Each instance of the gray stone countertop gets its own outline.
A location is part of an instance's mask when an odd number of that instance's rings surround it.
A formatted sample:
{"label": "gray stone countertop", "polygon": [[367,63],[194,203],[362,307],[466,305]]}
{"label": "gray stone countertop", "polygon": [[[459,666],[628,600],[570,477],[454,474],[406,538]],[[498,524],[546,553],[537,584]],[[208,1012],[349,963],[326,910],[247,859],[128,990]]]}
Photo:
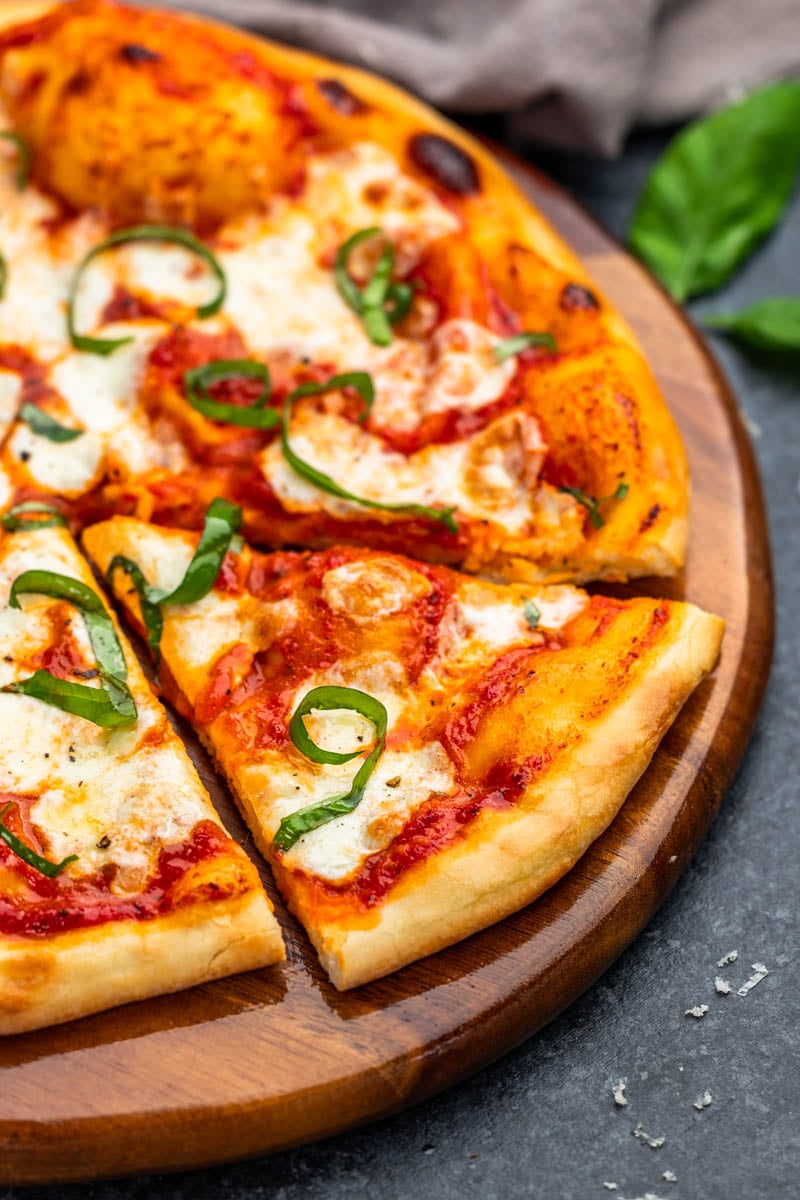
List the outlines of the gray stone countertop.
{"label": "gray stone countertop", "polygon": [[[735,783],[697,856],[651,925],[594,987],[550,1026],[473,1079],[393,1119],[310,1147],[260,1160],[173,1177],[152,1176],[108,1184],[0,1191],[0,1199],[169,1200],[413,1200],[517,1200],[600,1200],[605,1197],[675,1200],[776,1200],[800,1196],[798,889],[800,852],[798,678],[800,667],[800,360],[790,367],[747,356],[720,338],[714,347],[748,417],[762,474],[770,516],[778,596],[778,632],[773,672],[759,723]],[[666,140],[659,134],[634,137],[622,158],[609,164],[532,151],[528,157],[566,187],[616,235],[622,236],[641,183]],[[692,307],[692,314],[743,305],[761,297],[800,292],[800,197],[782,225],[729,287]],[[744,998],[734,994],[757,961],[768,966],[770,974]],[[615,1107],[610,1086],[625,1078],[628,1107]],[[638,1123],[649,1136],[666,1140],[657,1150],[631,1135]],[[700,1021],[684,1015],[686,1008],[704,1002],[710,1009]],[[717,973],[733,984],[730,996],[714,993]],[[736,949],[739,961],[720,970],[718,959]],[[713,1101],[699,1112],[693,1103],[708,1091]]]}

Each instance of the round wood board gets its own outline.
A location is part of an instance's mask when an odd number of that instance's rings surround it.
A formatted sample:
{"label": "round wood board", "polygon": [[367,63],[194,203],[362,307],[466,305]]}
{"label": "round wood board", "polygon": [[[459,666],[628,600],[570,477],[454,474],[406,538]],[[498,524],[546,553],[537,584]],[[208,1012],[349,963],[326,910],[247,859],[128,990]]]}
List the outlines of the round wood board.
{"label": "round wood board", "polygon": [[[591,985],[645,925],[679,877],[712,820],[745,749],[768,674],[774,628],[769,553],[761,494],[753,454],[725,380],[688,322],[647,273],[557,187],[519,162],[508,160],[524,189],[584,260],[597,281],[636,330],[685,437],[694,484],[688,567],[678,582],[652,581],[652,593],[689,599],[726,617],[727,630],[719,669],[692,696],[616,820],[567,877],[529,908],[453,948],[349,994],[338,994],[326,981],[302,932],[264,874],[287,938],[289,960],[282,966],[235,977],[0,1043],[0,1182],[6,1184],[66,1181],[153,1170],[190,1168],[289,1147],[392,1113],[462,1079],[531,1035]],[[183,729],[222,816],[233,832],[249,845],[243,824],[191,735]]]}

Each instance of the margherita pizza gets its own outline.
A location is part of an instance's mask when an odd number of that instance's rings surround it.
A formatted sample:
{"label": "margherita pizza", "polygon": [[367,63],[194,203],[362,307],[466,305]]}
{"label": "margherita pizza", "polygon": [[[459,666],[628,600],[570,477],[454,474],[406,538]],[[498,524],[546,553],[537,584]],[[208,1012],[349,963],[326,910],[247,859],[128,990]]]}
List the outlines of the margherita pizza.
{"label": "margherita pizza", "polygon": [[[674,574],[684,562],[689,481],[681,438],[632,334],[573,255],[481,146],[405,94],[372,76],[191,17],[97,0],[67,3],[6,6],[0,38],[0,520],[7,532],[0,548],[9,648],[0,844],[0,1031],[35,1026],[157,991],[281,958],[282,940],[253,868],[220,828],[190,764],[108,616],[101,589],[115,595],[149,645],[166,699],[188,716],[214,755],[279,883],[337,987],[354,987],[446,945],[527,903],[566,871],[613,817],[686,697],[716,661],[720,620],[678,602],[586,596],[574,583]],[[74,984],[71,962],[102,954],[120,965],[117,984]],[[78,534],[105,581],[94,583],[62,524]],[[98,786],[99,772],[120,776],[112,797]],[[37,744],[49,746],[46,766],[27,754]]]}

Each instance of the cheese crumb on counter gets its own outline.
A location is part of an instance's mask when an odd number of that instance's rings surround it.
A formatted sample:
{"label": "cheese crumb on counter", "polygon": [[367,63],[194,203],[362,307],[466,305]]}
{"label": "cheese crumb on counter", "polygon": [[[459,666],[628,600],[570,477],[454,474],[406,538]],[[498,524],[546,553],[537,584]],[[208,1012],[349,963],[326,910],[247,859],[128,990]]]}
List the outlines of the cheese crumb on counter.
{"label": "cheese crumb on counter", "polygon": [[693,1102],[693,1106],[696,1110],[701,1111],[711,1105],[713,1098],[710,1091],[706,1090],[703,1095],[699,1097]]}
{"label": "cheese crumb on counter", "polygon": [[690,1016],[697,1019],[702,1019],[709,1010],[708,1005],[704,1004],[696,1005],[690,1008],[685,1011],[685,1016]]}
{"label": "cheese crumb on counter", "polygon": [[753,973],[748,979],[737,991],[737,995],[741,996],[745,996],[765,978],[769,973],[767,967],[761,963],[754,963],[750,965]]}
{"label": "cheese crumb on counter", "polygon": [[625,1095],[626,1080],[621,1078],[618,1082],[612,1085],[612,1092],[614,1104],[619,1107],[623,1107],[627,1106],[629,1102]]}

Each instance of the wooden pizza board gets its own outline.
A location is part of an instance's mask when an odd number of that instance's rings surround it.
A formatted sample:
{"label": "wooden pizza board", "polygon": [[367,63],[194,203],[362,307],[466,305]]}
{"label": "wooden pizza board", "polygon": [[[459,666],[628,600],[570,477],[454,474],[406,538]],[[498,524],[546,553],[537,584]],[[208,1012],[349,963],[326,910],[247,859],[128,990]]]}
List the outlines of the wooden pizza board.
{"label": "wooden pizza board", "polygon": [[[510,163],[527,193],[584,260],[596,280],[636,330],[685,439],[694,483],[687,571],[679,582],[643,581],[637,589],[690,600],[725,617],[728,626],[718,670],[692,696],[616,820],[567,877],[528,909],[434,957],[349,994],[339,994],[326,982],[306,939],[263,872],[288,940],[288,963],[111,1011],[52,1029],[0,1041],[0,1184],[67,1181],[154,1170],[192,1168],[293,1146],[397,1111],[461,1080],[530,1036],[590,986],[642,929],[672,888],[708,829],[743,754],[767,679],[774,633],[768,536],[753,453],[726,382],[690,324],[647,273],[556,186],[520,163]],[[225,823],[255,855],[243,824],[191,735],[184,731]]]}

